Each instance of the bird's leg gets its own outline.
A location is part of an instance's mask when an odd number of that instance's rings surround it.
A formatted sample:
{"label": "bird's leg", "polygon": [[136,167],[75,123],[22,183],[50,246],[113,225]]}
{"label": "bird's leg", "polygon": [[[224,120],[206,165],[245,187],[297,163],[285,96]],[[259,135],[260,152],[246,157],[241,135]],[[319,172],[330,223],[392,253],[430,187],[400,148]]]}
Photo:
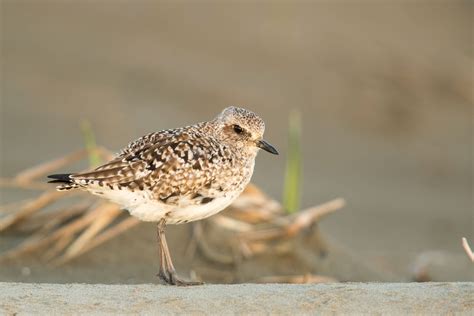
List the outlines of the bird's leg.
{"label": "bird's leg", "polygon": [[199,285],[203,282],[191,282],[185,281],[179,278],[172,262],[171,256],[168,248],[165,235],[166,219],[161,219],[157,226],[157,234],[159,246],[160,262],[160,266],[158,275],[166,284],[173,285],[183,286],[194,285]]}
{"label": "bird's leg", "polygon": [[165,219],[161,219],[157,226],[157,236],[159,252],[160,263],[158,275],[159,278],[168,284],[170,283],[169,278],[166,272],[165,273],[166,267],[166,263],[164,251],[163,252],[162,240],[164,236],[165,227],[166,223]]}

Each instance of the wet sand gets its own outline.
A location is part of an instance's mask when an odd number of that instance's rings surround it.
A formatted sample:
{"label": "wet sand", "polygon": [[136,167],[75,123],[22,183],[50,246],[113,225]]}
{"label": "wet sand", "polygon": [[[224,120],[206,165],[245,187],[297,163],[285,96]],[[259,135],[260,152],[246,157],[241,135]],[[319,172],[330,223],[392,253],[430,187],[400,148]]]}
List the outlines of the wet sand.
{"label": "wet sand", "polygon": [[354,283],[317,285],[278,285],[274,284],[262,285],[251,284],[231,285],[210,285],[184,288],[150,285],[133,285],[71,284],[59,285],[49,284],[0,283],[0,313],[8,315],[39,314],[57,315],[96,314],[138,314],[142,315],[155,314],[211,314],[215,315],[230,314],[269,314],[288,315],[296,313],[300,315],[337,313],[342,314],[445,314],[468,315],[474,313],[474,303],[472,296],[474,289],[474,283],[425,283],[421,284],[379,283],[358,284]]}

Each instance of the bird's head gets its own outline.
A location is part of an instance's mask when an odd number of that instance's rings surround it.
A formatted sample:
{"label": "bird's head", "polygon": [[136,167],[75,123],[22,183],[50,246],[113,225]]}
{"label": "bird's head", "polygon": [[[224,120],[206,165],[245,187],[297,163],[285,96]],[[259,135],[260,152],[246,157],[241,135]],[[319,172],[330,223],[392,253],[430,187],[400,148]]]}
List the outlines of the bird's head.
{"label": "bird's head", "polygon": [[241,108],[231,106],[223,110],[213,121],[216,125],[217,137],[223,142],[232,147],[247,151],[256,154],[259,148],[271,153],[277,155],[278,151],[271,145],[262,138],[265,130],[265,125],[263,120],[256,114],[248,110]]}

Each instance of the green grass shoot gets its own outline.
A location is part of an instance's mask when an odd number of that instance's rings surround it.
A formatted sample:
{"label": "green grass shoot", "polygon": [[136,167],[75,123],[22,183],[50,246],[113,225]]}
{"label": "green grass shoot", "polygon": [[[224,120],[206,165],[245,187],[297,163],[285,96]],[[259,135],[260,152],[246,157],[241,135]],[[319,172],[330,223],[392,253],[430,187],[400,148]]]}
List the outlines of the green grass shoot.
{"label": "green grass shoot", "polygon": [[97,146],[95,136],[90,123],[88,120],[82,120],[80,124],[81,129],[84,143],[85,147],[88,152],[88,158],[90,167],[95,167],[101,164],[102,160],[97,150]]}
{"label": "green grass shoot", "polygon": [[302,168],[301,138],[302,128],[301,115],[299,111],[293,110],[290,114],[289,119],[288,138],[289,142],[288,147],[288,154],[286,164],[283,198],[283,204],[287,213],[293,213],[299,210],[300,206],[301,192]]}

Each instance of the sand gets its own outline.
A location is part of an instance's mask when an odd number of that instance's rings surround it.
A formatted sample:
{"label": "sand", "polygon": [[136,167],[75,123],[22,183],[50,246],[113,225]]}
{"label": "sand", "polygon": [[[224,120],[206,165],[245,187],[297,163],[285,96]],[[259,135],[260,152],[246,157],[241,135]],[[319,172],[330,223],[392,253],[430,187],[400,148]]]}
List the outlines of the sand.
{"label": "sand", "polygon": [[412,313],[435,314],[472,314],[474,310],[474,283],[421,283],[416,284],[388,283],[358,283],[306,285],[271,284],[211,285],[183,288],[148,284],[134,285],[68,284],[0,283],[0,314],[12,315],[35,314],[61,315],[66,314],[183,314],[295,314],[359,313],[368,314],[401,314]]}

